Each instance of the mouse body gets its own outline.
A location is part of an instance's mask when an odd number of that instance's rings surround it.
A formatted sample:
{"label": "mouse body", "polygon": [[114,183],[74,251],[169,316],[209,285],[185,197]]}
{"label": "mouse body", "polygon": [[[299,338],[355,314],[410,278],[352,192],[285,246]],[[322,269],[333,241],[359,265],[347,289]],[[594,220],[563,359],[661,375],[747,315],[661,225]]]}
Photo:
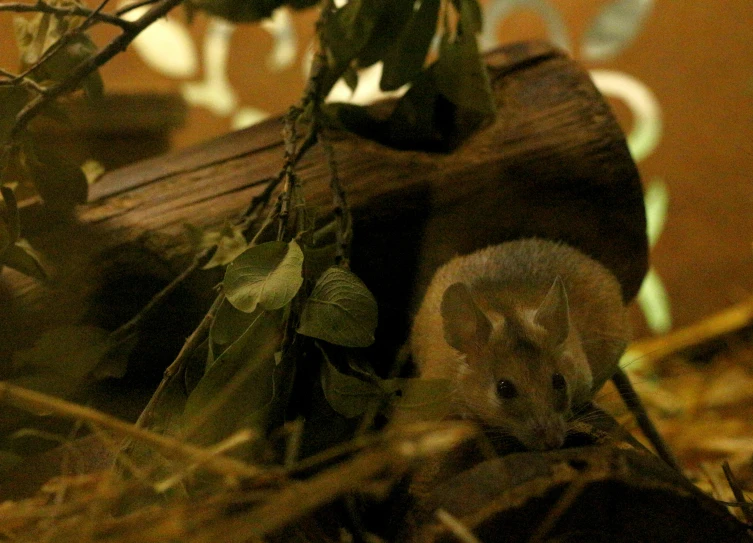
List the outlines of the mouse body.
{"label": "mouse body", "polygon": [[613,274],[598,262],[569,245],[539,239],[525,239],[491,246],[468,255],[454,258],[438,269],[429,286],[413,322],[410,340],[412,356],[422,378],[450,380],[451,386],[451,416],[470,419],[515,438],[532,451],[558,448],[564,443],[568,419],[573,408],[587,403],[613,373],[628,342],[629,328],[620,286]]}

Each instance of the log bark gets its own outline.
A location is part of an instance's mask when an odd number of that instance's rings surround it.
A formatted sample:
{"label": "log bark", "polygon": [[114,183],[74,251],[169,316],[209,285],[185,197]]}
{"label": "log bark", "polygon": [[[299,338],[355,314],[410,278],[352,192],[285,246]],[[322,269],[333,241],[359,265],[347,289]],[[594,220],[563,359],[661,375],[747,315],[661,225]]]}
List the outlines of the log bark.
{"label": "log bark", "polygon": [[[450,257],[510,239],[535,236],[566,241],[603,262],[620,279],[626,301],[634,297],[647,268],[647,247],[641,185],[622,133],[609,108],[582,68],[561,52],[542,42],[519,43],[488,54],[487,60],[499,111],[495,122],[474,134],[450,154],[395,149],[343,130],[331,133],[340,175],[355,217],[352,267],[375,293],[381,309],[375,355],[389,359],[406,336],[412,307],[436,267]],[[110,172],[91,188],[89,201],[72,220],[54,222],[38,206],[24,208],[25,234],[46,255],[56,271],[52,283],[44,286],[5,270],[0,281],[0,302],[6,314],[0,327],[0,359],[8,360],[14,350],[30,346],[43,330],[69,323],[91,323],[112,329],[126,321],[191,259],[191,248],[184,233],[184,222],[211,229],[238,215],[264,187],[264,180],[277,174],[282,162],[281,121],[276,119],[185,150]],[[150,324],[161,332],[149,336],[153,348],[136,355],[153,360],[157,350],[169,360],[200,315],[219,275],[208,272],[195,274],[155,315]],[[325,213],[332,206],[325,153],[315,147],[298,167],[308,202]]]}

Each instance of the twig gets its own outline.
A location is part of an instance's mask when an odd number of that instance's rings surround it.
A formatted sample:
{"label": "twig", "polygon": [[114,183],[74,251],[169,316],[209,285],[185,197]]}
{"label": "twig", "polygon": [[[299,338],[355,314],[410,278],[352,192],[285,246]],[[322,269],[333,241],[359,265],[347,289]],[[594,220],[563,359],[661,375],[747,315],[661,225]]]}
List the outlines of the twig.
{"label": "twig", "polygon": [[278,176],[267,179],[267,185],[262,193],[256,195],[252,199],[243,215],[244,219],[249,227],[258,217],[258,214],[261,209],[267,205],[271,197],[271,195],[282,179],[282,172]]}
{"label": "twig", "polygon": [[23,75],[17,75],[0,68],[0,75],[9,79],[5,81],[0,81],[0,86],[10,86],[17,85],[19,81],[23,84],[31,87],[35,91],[40,94],[46,93],[47,89],[32,79]]}
{"label": "twig", "polygon": [[[9,135],[9,142],[13,142],[27,126],[32,119],[52,100],[64,94],[77,88],[81,81],[120,52],[125,50],[128,46],[138,35],[142,31],[158,19],[164,16],[177,5],[181,4],[183,0],[160,0],[146,13],[136,21],[133,21],[131,26],[111,41],[95,55],[77,65],[71,72],[66,79],[49,87],[45,94],[41,94],[32,99],[18,114],[14,125]],[[9,151],[11,143],[5,147],[5,152]]]}
{"label": "twig", "polygon": [[619,367],[612,377],[613,382],[626,405],[635,418],[638,425],[641,430],[654,447],[659,457],[668,465],[681,474],[683,473],[681,465],[652,422],[644,406],[625,372]]}
{"label": "twig", "polygon": [[435,515],[439,521],[447,527],[457,539],[463,543],[482,543],[472,532],[469,528],[454,516],[449,513],[445,510],[440,508],[441,509],[436,510]]}
{"label": "twig", "polygon": [[[212,455],[220,455],[227,452],[240,445],[258,439],[258,435],[254,431],[247,429],[241,429],[223,441],[207,448],[206,451]],[[162,493],[175,486],[202,465],[198,463],[189,466],[179,471],[172,474],[167,478],[155,484],[154,488],[158,493]]]}
{"label": "twig", "polygon": [[[594,465],[589,462],[587,467],[583,472],[578,473],[559,497],[557,501],[551,508],[538,526],[529,540],[529,543],[540,543],[547,540],[551,532],[555,527],[558,522],[583,492],[587,484],[593,481],[595,473]],[[612,461],[607,461],[605,465],[612,465]]]}
{"label": "twig", "polygon": [[203,251],[196,255],[190,265],[186,268],[158,293],[152,297],[150,301],[132,318],[110,334],[109,338],[112,342],[116,343],[125,339],[137,329],[141,324],[146,316],[182,283],[187,278],[201,266],[208,261],[213,251],[211,248]]}
{"label": "twig", "polygon": [[203,342],[216,313],[224,299],[224,294],[220,293],[216,298],[209,310],[200,323],[188,339],[175,359],[165,371],[162,380],[145,408],[142,412],[135,424],[138,427],[144,427],[151,424],[154,410],[166,388],[172,381],[175,378],[182,373],[184,365],[195,349]]}
{"label": "twig", "polygon": [[166,457],[185,462],[203,464],[207,468],[221,475],[250,478],[260,476],[265,471],[237,460],[214,454],[210,451],[185,443],[173,438],[154,433],[93,409],[4,382],[0,382],[0,400],[21,409],[33,412],[50,412],[59,416],[87,422],[106,429],[119,436],[133,439],[147,444]]}
{"label": "twig", "polygon": [[296,154],[297,133],[296,126],[297,121],[303,111],[300,107],[292,106],[284,118],[284,127],[283,131],[285,148],[284,153],[284,163],[281,175],[284,180],[283,188],[279,198],[280,211],[278,217],[278,224],[277,241],[282,240],[286,234],[290,210],[290,205],[296,186],[293,158]]}
{"label": "twig", "polygon": [[134,23],[123,19],[117,16],[99,12],[80,6],[75,6],[67,8],[58,7],[50,5],[41,0],[33,4],[21,3],[22,2],[13,3],[6,3],[0,4],[0,12],[10,11],[16,13],[46,13],[56,15],[63,17],[91,17],[93,21],[101,22],[117,26],[124,30],[133,30]]}
{"label": "twig", "polygon": [[372,445],[382,439],[382,435],[373,433],[364,435],[357,435],[349,441],[335,445],[315,454],[300,460],[286,468],[286,473],[290,476],[306,472],[316,467],[333,461],[337,459],[357,452],[367,447]]}
{"label": "twig", "polygon": [[748,524],[753,528],[753,510],[751,510],[743,492],[731,469],[728,461],[724,461],[722,465],[723,470],[729,486],[732,491],[735,498],[741,508],[743,514]]}
{"label": "twig", "polygon": [[352,216],[350,208],[347,202],[347,196],[340,182],[337,165],[333,148],[331,142],[321,133],[320,139],[327,154],[328,162],[330,173],[330,188],[333,200],[333,212],[335,216],[336,226],[336,238],[337,242],[336,253],[336,264],[347,267],[349,262],[350,242],[352,235]]}
{"label": "twig", "polygon": [[753,324],[753,297],[746,301],[719,312],[693,325],[682,328],[665,336],[632,343],[623,358],[624,365],[628,365],[635,361],[648,368],[672,355],[718,338],[738,331]]}
{"label": "twig", "polygon": [[[241,542],[275,532],[339,497],[363,489],[366,482],[376,479],[395,481],[409,469],[426,456],[450,450],[471,437],[475,431],[472,427],[461,423],[439,423],[418,425],[404,428],[398,433],[383,435],[383,444],[363,452],[352,459],[330,468],[303,482],[290,484],[269,497],[265,503],[250,511],[228,518],[217,519],[204,527],[201,541],[226,541]],[[232,539],[228,538],[228,534],[232,534]]]}
{"label": "twig", "polygon": [[[54,55],[61,49],[86,30],[101,12],[110,0],[102,0],[95,10],[89,12],[84,21],[69,32],[64,35],[43,52],[33,65],[29,66],[26,70],[19,74],[9,83],[14,84],[22,80],[27,84],[32,80],[29,76],[43,65]],[[49,88],[43,88],[39,94],[46,96],[49,92]]]}

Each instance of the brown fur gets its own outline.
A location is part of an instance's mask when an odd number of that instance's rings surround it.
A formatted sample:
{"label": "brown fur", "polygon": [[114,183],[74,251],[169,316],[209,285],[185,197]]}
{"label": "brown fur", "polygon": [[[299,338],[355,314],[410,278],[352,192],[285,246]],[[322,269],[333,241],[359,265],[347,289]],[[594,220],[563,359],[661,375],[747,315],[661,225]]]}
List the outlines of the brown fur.
{"label": "brown fur", "polygon": [[[571,408],[587,402],[612,374],[627,343],[629,331],[619,284],[613,275],[599,263],[570,246],[538,239],[527,239],[489,247],[469,255],[455,258],[437,270],[414,320],[410,343],[413,357],[423,378],[448,378],[453,386],[452,415],[475,419],[514,436],[529,448],[542,449],[562,445],[566,417]],[[566,339],[558,344],[538,317],[558,276],[567,295],[564,301]],[[443,301],[448,287],[463,282],[472,299],[470,305],[476,312],[459,302]],[[496,385],[502,379],[515,383],[518,395],[510,401],[497,396]],[[464,352],[450,346],[446,337],[454,337],[453,324],[461,337],[472,337],[477,329],[481,339],[456,346]],[[551,386],[554,372],[563,375],[568,386],[566,399]]]}

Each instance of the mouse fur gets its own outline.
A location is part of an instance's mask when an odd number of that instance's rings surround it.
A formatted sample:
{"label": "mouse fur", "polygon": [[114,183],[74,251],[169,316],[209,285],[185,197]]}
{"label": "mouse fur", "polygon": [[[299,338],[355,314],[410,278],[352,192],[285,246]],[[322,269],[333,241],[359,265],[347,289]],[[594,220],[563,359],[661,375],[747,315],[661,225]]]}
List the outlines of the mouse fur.
{"label": "mouse fur", "polygon": [[414,320],[410,340],[412,356],[423,379],[448,379],[451,383],[451,416],[472,419],[517,439],[528,449],[539,450],[558,448],[564,443],[567,421],[574,407],[587,403],[614,372],[628,341],[629,329],[620,286],[613,274],[598,262],[566,244],[539,239],[525,239],[488,247],[468,255],[456,257],[440,267],[432,279]]}

